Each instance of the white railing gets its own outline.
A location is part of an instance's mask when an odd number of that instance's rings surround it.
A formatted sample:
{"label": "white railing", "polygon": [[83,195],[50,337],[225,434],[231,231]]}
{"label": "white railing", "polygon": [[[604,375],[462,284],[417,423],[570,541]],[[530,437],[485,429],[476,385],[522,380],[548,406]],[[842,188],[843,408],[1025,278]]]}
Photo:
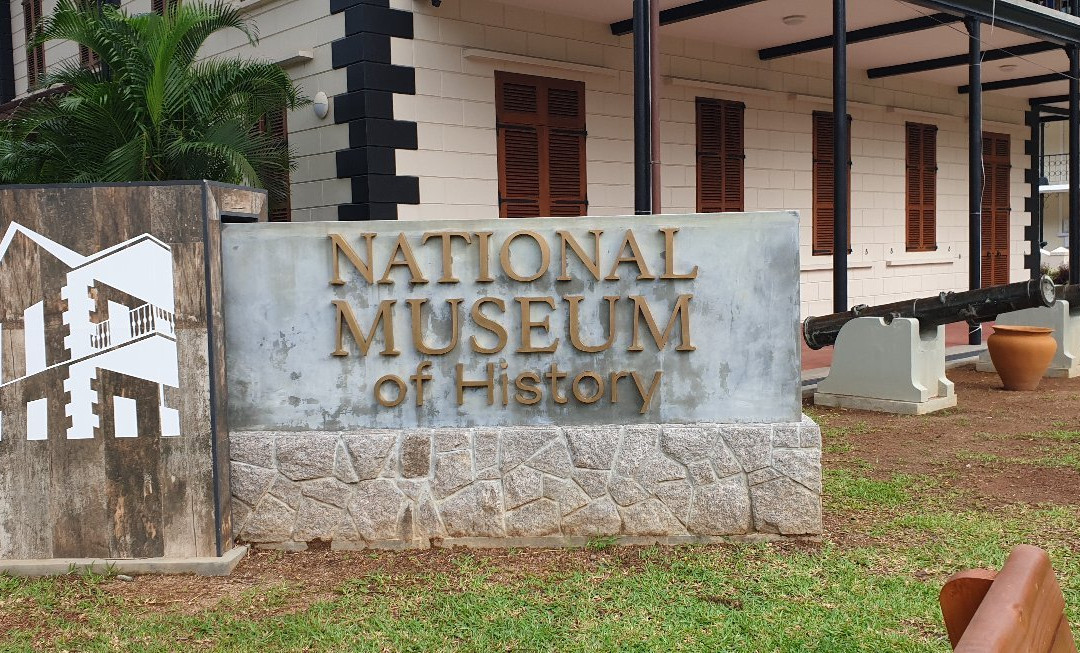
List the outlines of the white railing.
{"label": "white railing", "polygon": [[151,304],[146,304],[130,310],[128,315],[129,329],[125,337],[118,342],[114,342],[111,320],[92,325],[93,329],[90,335],[90,347],[96,351],[102,351],[140,337],[156,333],[175,337],[175,314]]}
{"label": "white railing", "polygon": [[1048,185],[1065,185],[1069,183],[1069,169],[1068,154],[1056,154],[1042,156],[1042,177],[1044,177]]}
{"label": "white railing", "polygon": [[175,318],[174,314],[152,304],[145,304],[130,311],[131,338],[136,338],[153,333],[160,333],[171,336],[175,336]]}
{"label": "white railing", "polygon": [[111,347],[112,338],[111,333],[110,323],[107,319],[106,321],[93,325],[93,330],[90,335],[90,345],[93,350],[103,350]]}

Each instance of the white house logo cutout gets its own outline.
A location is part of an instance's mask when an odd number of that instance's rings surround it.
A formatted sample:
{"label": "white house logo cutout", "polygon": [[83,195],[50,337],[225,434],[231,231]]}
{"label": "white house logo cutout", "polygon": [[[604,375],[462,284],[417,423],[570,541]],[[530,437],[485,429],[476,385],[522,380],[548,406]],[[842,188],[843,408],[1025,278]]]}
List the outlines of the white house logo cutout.
{"label": "white house logo cutout", "polygon": [[[113,432],[101,435],[122,438],[149,436],[175,437],[180,435],[179,411],[166,405],[166,386],[179,389],[179,370],[176,335],[172,248],[148,233],[85,257],[17,223],[11,223],[0,242],[0,264],[4,261],[15,237],[20,234],[59,261],[67,270],[64,284],[59,290],[59,298],[67,303],[60,317],[66,329],[61,350],[58,339],[46,337],[46,302],[38,301],[23,310],[22,333],[25,367],[8,365],[24,373],[15,378],[4,378],[5,367],[0,363],[0,392],[13,393],[25,404],[26,439],[32,441],[63,437],[73,440],[93,439],[107,409],[112,414]],[[50,419],[49,402],[64,396],[66,420]],[[4,331],[0,324],[0,357],[9,358]],[[15,434],[5,432],[4,414],[0,411],[0,441]],[[114,381],[106,386],[98,377],[106,370]],[[140,388],[138,392],[122,390],[128,381]],[[62,379],[63,393],[50,381]],[[156,385],[156,401],[148,389]],[[41,375],[52,375],[36,383]]]}

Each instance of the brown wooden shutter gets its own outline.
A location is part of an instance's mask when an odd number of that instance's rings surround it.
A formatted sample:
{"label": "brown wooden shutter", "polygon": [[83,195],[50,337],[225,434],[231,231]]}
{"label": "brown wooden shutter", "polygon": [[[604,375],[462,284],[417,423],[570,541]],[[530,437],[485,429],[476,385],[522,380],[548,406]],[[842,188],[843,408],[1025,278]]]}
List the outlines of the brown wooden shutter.
{"label": "brown wooden shutter", "polygon": [[1010,181],[1011,169],[1010,139],[1007,134],[983,133],[984,185],[982,207],[982,274],[984,287],[1007,284],[1009,280]]}
{"label": "brown wooden shutter", "polygon": [[[151,9],[153,13],[163,14],[166,0],[151,0]],[[171,8],[175,8],[180,0],[168,0],[168,6]]]}
{"label": "brown wooden shutter", "polygon": [[697,206],[698,212],[740,212],[744,210],[744,107],[743,103],[703,98],[697,98]]}
{"label": "brown wooden shutter", "polygon": [[[281,197],[270,196],[269,200],[268,217],[269,222],[291,222],[291,198],[290,175],[288,169],[280,172],[267,173],[265,181],[268,185],[277,185],[285,190],[285,195]],[[283,140],[287,147],[288,141],[287,111],[283,109],[278,112],[267,114],[260,122],[258,127],[259,131],[270,136]]]}
{"label": "brown wooden shutter", "polygon": [[[813,192],[812,251],[813,255],[829,255],[833,253],[834,243],[835,206],[834,201],[835,188],[834,181],[834,133],[832,113],[826,112],[813,112],[813,155],[812,178]],[[851,243],[850,160],[848,166],[849,191],[848,212],[848,242]],[[850,129],[849,129],[848,151],[850,152]]]}
{"label": "brown wooden shutter", "polygon": [[85,68],[92,69],[97,67],[99,63],[99,58],[96,53],[85,46],[79,44],[79,49],[80,65]]}
{"label": "brown wooden shutter", "polygon": [[584,83],[497,72],[496,77],[500,210],[500,217],[581,216],[587,211]]}
{"label": "brown wooden shutter", "polygon": [[906,251],[933,251],[937,250],[936,235],[936,178],[937,168],[936,155],[937,149],[936,142],[937,126],[915,123],[906,123]]}
{"label": "brown wooden shutter", "polygon": [[[28,89],[33,89],[39,86],[45,73],[45,46],[41,44],[27,51],[27,67]],[[31,41],[36,33],[42,19],[42,5],[41,0],[23,0],[24,27],[27,43]]]}

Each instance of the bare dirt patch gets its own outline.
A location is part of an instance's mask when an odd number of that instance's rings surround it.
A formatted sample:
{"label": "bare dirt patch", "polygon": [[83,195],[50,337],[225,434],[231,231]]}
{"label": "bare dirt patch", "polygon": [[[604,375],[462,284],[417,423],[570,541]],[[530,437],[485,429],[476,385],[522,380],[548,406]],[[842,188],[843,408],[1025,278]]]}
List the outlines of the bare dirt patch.
{"label": "bare dirt patch", "polygon": [[839,409],[811,408],[825,422],[823,463],[826,468],[872,466],[872,476],[887,477],[893,474],[931,475],[944,487],[964,490],[972,507],[994,507],[1016,503],[1077,505],[1080,501],[1080,379],[1044,379],[1037,392],[1004,392],[996,375],[974,371],[974,365],[951,369],[947,374],[955,385],[959,403],[954,409],[926,416],[899,416]]}

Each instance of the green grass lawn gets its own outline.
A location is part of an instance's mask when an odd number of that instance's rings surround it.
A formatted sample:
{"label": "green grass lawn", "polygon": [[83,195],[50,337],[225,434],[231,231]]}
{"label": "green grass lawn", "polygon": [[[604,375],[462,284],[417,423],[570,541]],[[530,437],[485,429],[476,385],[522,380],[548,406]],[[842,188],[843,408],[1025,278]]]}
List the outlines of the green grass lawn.
{"label": "green grass lawn", "polygon": [[[340,553],[387,570],[343,577],[318,597],[301,581],[262,583],[235,596],[189,611],[154,609],[148,602],[109,591],[119,581],[105,577],[29,580],[0,577],[0,650],[137,651],[213,650],[242,651],[922,651],[949,651],[937,603],[937,594],[948,575],[965,567],[1000,567],[1012,546],[1027,542],[1047,548],[1061,580],[1073,624],[1080,624],[1080,518],[1076,506],[1012,506],[995,509],[967,509],[964,497],[942,487],[934,478],[896,475],[882,479],[866,464],[826,472],[827,535],[821,544],[755,544],[626,549],[599,540],[586,552],[435,552],[439,566],[394,572],[393,557],[414,554],[378,552]],[[277,553],[279,565],[289,566],[289,556]]]}

